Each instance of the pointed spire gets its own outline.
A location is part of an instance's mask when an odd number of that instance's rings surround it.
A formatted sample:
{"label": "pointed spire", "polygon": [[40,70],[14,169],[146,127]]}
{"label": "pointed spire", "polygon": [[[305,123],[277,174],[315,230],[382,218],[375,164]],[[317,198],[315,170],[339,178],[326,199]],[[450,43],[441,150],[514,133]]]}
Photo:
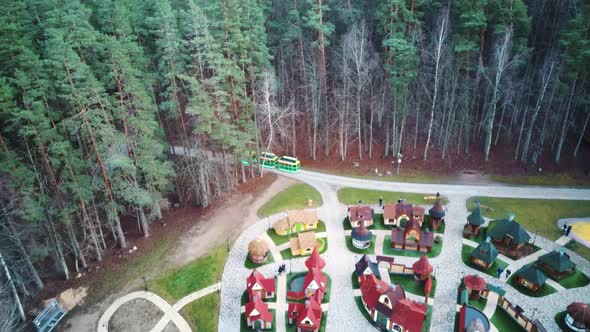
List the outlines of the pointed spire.
{"label": "pointed spire", "polygon": [[317,246],[315,247],[314,247],[313,251],[309,258],[306,260],[305,264],[308,269],[308,270],[312,270],[314,268],[321,270],[325,267],[325,262],[318,252]]}
{"label": "pointed spire", "polygon": [[510,213],[509,218],[508,216],[508,221],[510,221],[510,222],[514,220],[515,216],[515,215],[514,213]]}

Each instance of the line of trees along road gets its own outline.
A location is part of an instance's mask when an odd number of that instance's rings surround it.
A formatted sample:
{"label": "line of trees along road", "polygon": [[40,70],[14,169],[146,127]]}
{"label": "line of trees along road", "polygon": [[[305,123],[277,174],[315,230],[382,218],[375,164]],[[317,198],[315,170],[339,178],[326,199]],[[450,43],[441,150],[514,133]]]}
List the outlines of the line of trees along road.
{"label": "line of trees along road", "polygon": [[[332,0],[288,1],[254,0],[24,0],[6,0],[0,14],[0,254],[3,258],[0,273],[0,319],[9,329],[22,318],[22,303],[33,297],[49,278],[66,278],[101,259],[112,245],[128,246],[120,216],[136,217],[138,230],[147,238],[151,222],[160,218],[168,203],[165,195],[175,191],[181,204],[207,205],[255,173],[238,162],[249,151],[278,150],[315,159],[336,155],[342,160],[381,157],[375,151],[385,151],[385,157],[419,149],[424,159],[469,153],[478,145],[486,160],[493,159],[496,144],[512,144],[514,158],[534,164],[542,154],[551,154],[558,164],[563,154],[577,154],[589,122],[590,6],[586,1],[460,0],[396,0],[362,1]],[[167,152],[170,144],[193,151],[183,158]],[[212,152],[221,158],[207,158]]]}

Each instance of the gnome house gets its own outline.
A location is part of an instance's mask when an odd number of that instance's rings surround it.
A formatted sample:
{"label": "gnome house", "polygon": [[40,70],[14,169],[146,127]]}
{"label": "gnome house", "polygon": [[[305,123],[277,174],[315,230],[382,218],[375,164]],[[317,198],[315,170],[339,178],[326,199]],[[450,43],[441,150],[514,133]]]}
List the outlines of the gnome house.
{"label": "gnome house", "polygon": [[321,326],[322,312],[321,306],[314,297],[310,297],[303,303],[288,303],[288,320],[291,325],[295,324],[298,332],[318,332]]}
{"label": "gnome house", "polygon": [[405,224],[405,228],[397,227],[393,228],[391,232],[391,248],[396,249],[409,250],[425,252],[430,252],[434,242],[434,234],[428,230],[424,231],[421,230],[419,221],[415,219],[410,219]]}
{"label": "gnome house", "polygon": [[480,266],[485,269],[489,269],[496,259],[498,255],[498,252],[495,247],[490,241],[489,236],[484,242],[480,243],[478,247],[475,248],[471,253],[470,259],[473,264]]}
{"label": "gnome house", "polygon": [[401,285],[392,286],[385,282],[376,278],[373,274],[363,276],[360,285],[361,297],[363,305],[373,321],[379,326],[389,331],[422,331],[423,324],[426,317],[427,305],[406,299],[406,295]]}
{"label": "gnome house", "polygon": [[430,223],[433,230],[438,230],[442,224],[443,223],[443,219],[445,216],[445,211],[440,201],[440,195],[438,192],[436,195],[437,198],[433,206],[429,211]]}
{"label": "gnome house", "polygon": [[279,220],[273,224],[273,228],[278,235],[288,235],[294,233],[298,233],[303,231],[316,229],[318,224],[317,211],[314,209],[303,209],[299,210],[295,210],[287,211],[284,218]]}
{"label": "gnome house", "polygon": [[480,202],[476,200],[474,209],[467,218],[467,224],[464,230],[464,237],[474,237],[478,235],[480,231],[480,228],[485,222],[481,209]]}
{"label": "gnome house", "polygon": [[314,248],[312,253],[305,263],[308,271],[304,279],[302,288],[296,291],[290,290],[287,293],[287,299],[297,301],[307,298],[313,297],[321,304],[323,296],[326,291],[327,280],[325,276],[323,275],[322,270],[325,266],[325,262],[319,254],[317,248]]}
{"label": "gnome house", "polygon": [[499,252],[513,259],[517,259],[528,254],[529,246],[527,242],[530,240],[530,236],[527,232],[514,218],[514,214],[512,214],[506,219],[504,219],[495,221],[495,226],[486,233],[488,235]]}
{"label": "gnome house", "polygon": [[433,268],[425,254],[423,255],[417,261],[413,263],[412,267],[414,272],[414,277],[416,280],[423,281],[427,280],[433,272]]}
{"label": "gnome house", "polygon": [[245,315],[247,324],[252,330],[267,329],[272,329],[273,315],[269,310],[268,305],[262,300],[273,298],[275,295],[275,278],[266,278],[258,271],[255,268],[247,279],[247,286],[246,290],[249,296],[249,300],[245,306]]}
{"label": "gnome house", "polygon": [[405,226],[405,223],[411,220],[416,220],[421,228],[424,218],[425,211],[422,207],[408,203],[404,200],[400,199],[397,204],[385,204],[383,208],[383,216],[385,225],[391,225],[401,227]]}
{"label": "gnome house", "polygon": [[355,265],[355,271],[359,284],[365,278],[371,275],[374,275],[380,278],[380,274],[377,262],[372,262],[369,257],[365,253],[361,258]]}
{"label": "gnome house", "polygon": [[358,204],[353,206],[348,207],[348,216],[351,227],[354,228],[358,227],[360,222],[363,222],[365,227],[370,227],[373,223],[374,214],[372,209],[367,205]]}
{"label": "gnome house", "polygon": [[569,276],[575,273],[576,269],[576,265],[571,261],[570,256],[561,249],[558,251],[553,251],[544,255],[540,256],[536,263],[536,267],[543,271],[546,275],[555,280],[559,280]]}

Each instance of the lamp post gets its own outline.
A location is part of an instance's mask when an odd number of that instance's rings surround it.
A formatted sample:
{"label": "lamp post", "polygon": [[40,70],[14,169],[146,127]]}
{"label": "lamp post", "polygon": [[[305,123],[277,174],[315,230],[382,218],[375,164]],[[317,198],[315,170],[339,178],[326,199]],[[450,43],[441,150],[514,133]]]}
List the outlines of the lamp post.
{"label": "lamp post", "polygon": [[148,291],[148,285],[149,275],[146,274],[142,276],[142,278],[144,282],[144,288],[147,293]]}
{"label": "lamp post", "polygon": [[397,159],[397,175],[399,176],[401,162],[402,160],[402,154],[400,153],[398,153],[396,157]]}

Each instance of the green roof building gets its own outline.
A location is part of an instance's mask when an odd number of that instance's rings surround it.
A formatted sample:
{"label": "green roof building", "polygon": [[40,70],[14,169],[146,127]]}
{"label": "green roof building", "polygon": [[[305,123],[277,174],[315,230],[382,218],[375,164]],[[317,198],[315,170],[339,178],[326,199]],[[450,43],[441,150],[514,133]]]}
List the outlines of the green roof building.
{"label": "green roof building", "polygon": [[546,279],[547,279],[545,275],[542,271],[531,265],[524,267],[515,273],[517,282],[531,290],[536,291],[545,284]]}
{"label": "green roof building", "polygon": [[574,273],[575,273],[576,265],[571,261],[570,256],[561,249],[560,251],[553,251],[539,257],[536,266],[540,269],[546,274],[553,279],[558,280],[566,277]]}
{"label": "green roof building", "polygon": [[485,222],[479,201],[476,201],[474,210],[470,214],[467,218],[467,224],[465,228],[464,235],[466,237],[470,237],[477,236],[480,230],[480,228]]}
{"label": "green roof building", "polygon": [[498,255],[498,252],[494,245],[490,241],[489,236],[485,241],[479,244],[479,246],[474,249],[471,253],[471,262],[484,268],[487,269],[493,264]]}
{"label": "green roof building", "polygon": [[514,214],[512,214],[506,219],[504,219],[495,221],[495,225],[490,231],[488,227],[487,235],[491,237],[492,241],[499,251],[508,256],[516,260],[526,254],[524,251],[526,243],[530,240],[530,236],[521,224],[514,220]]}

